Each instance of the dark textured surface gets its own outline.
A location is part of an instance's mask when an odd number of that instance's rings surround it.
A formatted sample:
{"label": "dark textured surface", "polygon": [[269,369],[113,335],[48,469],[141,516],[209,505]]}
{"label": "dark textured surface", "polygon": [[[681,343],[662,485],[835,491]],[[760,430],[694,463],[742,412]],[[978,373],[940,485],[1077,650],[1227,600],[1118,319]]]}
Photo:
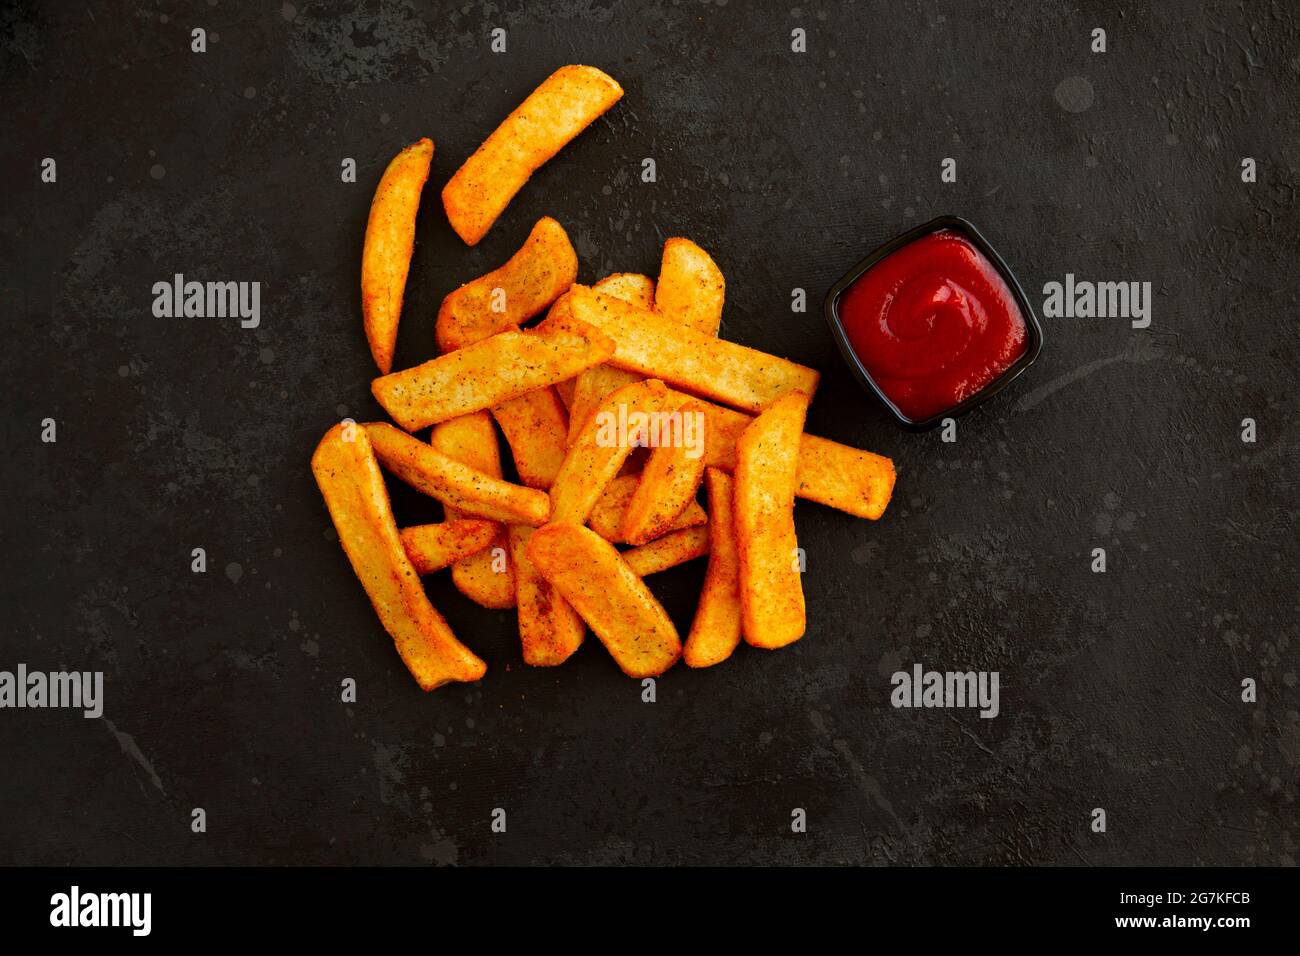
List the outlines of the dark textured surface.
{"label": "dark textured surface", "polygon": [[[221,3],[6,5],[0,30],[6,133],[0,140],[4,314],[4,626],[0,665],[105,670],[104,720],[62,711],[0,711],[0,863],[779,863],[1294,864],[1297,854],[1297,365],[1296,93],[1300,28],[1288,4],[1001,4],[697,3],[375,4],[350,17],[322,5]],[[893,456],[901,473],[893,505],[876,525],[805,503],[797,508],[811,626],[805,640],[777,654],[742,648],[723,667],[669,672],[650,706],[594,639],[558,671],[522,667],[512,615],[470,606],[441,575],[428,588],[459,634],[490,664],[483,682],[422,694],[404,670],[335,542],[307,463],[316,439],[341,416],[378,417],[358,305],[360,243],[371,191],[389,156],[426,133],[438,143],[408,288],[398,367],[432,355],[432,316],[446,291],[506,259],[543,213],[571,230],[586,282],[613,270],[655,272],[664,236],[689,235],[712,252],[729,279],[723,335],[824,370],[808,429]],[[872,245],[941,212],[970,217],[1003,252],[1036,302],[1049,279],[1146,280],[1157,290],[1150,330],[1116,319],[1045,319],[1047,349],[1027,377],[962,423],[956,444],[899,432],[842,367],[818,310],[822,292]],[[473,147],[541,78],[566,61],[598,64],[624,83],[626,99],[531,181],[479,248],[465,249],[446,224],[436,192]],[[1002,715],[891,709],[889,674],[918,661],[936,669],[998,669]],[[262,323],[153,318],[151,285],[172,276],[263,282]],[[688,625],[703,564],[665,574],[654,584],[682,628]],[[435,519],[437,506],[394,488],[399,521]],[[1088,52],[1092,27],[1108,29],[1109,53]],[[809,313],[790,314],[791,288],[809,290]],[[359,681],[359,704],[338,702],[343,677]],[[508,29],[508,54],[487,51],[494,26]],[[191,27],[209,30],[208,53],[189,52]],[[1107,548],[1109,573],[1089,573],[1092,548]],[[1259,182],[1240,182],[1241,157],[1258,159]],[[58,183],[39,182],[42,157],[58,159]],[[807,808],[808,833],[790,833],[791,808]],[[958,183],[939,183],[944,156],[959,161]],[[339,182],[342,158],[358,159],[358,183]],[[190,833],[191,808],[206,808],[208,833]],[[793,27],[808,30],[808,53],[789,52]],[[1258,420],[1259,443],[1240,441],[1242,418]],[[1107,833],[1089,831],[1091,808],[1107,809]],[[58,420],[57,444],[38,440],[44,417]],[[1242,678],[1259,682],[1258,703],[1240,702]],[[202,546],[209,572],[190,573],[190,549]],[[638,179],[645,156],[657,159],[659,182]],[[508,833],[489,832],[495,807],[507,809]]]}

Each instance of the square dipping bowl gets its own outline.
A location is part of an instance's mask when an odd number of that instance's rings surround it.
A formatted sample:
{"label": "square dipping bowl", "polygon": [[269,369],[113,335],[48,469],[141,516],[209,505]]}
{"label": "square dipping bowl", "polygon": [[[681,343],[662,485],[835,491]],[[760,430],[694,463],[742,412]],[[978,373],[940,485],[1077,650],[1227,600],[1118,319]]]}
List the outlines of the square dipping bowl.
{"label": "square dipping bowl", "polygon": [[[914,228],[883,244],[858,263],[830,289],[824,303],[824,314],[842,356],[862,386],[874,394],[890,411],[899,424],[912,431],[924,431],[939,425],[945,418],[956,418],[974,409],[1006,388],[1037,359],[1043,344],[1043,332],[1037,316],[1030,304],[1019,281],[1003,259],[972,223],[959,217],[942,216]],[[973,394],[936,414],[920,419],[911,418],[899,408],[875,379],[855,351],[841,317],[840,308],[844,293],[871,269],[895,252],[923,237],[942,230],[958,233],[984,256],[1008,287],[1025,323],[1025,351],[1006,369]]]}

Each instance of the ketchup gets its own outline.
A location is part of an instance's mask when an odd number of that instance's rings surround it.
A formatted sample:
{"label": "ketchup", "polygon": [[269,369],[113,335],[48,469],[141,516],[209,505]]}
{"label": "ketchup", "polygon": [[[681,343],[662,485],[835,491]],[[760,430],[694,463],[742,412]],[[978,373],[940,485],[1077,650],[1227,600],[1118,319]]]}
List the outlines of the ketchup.
{"label": "ketchup", "polygon": [[1013,365],[1027,351],[1027,324],[1010,288],[991,262],[960,233],[945,229],[918,238],[879,261],[847,289],[840,300],[839,314],[850,344],[874,381],[901,413],[914,421],[929,419],[979,392]]}

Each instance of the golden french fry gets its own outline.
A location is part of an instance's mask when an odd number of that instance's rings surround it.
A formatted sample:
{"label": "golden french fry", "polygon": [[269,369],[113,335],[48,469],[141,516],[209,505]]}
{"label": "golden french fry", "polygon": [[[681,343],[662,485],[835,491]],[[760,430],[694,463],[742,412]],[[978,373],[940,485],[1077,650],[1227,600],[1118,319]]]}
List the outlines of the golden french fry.
{"label": "golden french fry", "polygon": [[782,647],[800,638],[806,628],[805,608],[793,513],[799,443],[809,399],[807,394],[795,391],[778,398],[747,427],[738,442],[734,484],[734,518],[739,554],[743,636],[749,644],[770,649]]}
{"label": "golden french fry", "polygon": [[522,247],[501,267],[456,289],[444,298],[436,320],[436,337],[441,352],[447,352],[514,328],[546,309],[575,282],[578,266],[577,256],[563,227],[554,218],[544,217],[536,224]]}
{"label": "golden french fry", "polygon": [[[608,484],[593,508],[587,522],[589,527],[605,539],[614,543],[628,543],[620,536],[623,517],[640,480],[640,474],[630,474],[617,476]],[[698,502],[691,501],[667,530],[670,532],[703,525],[709,518]]]}
{"label": "golden french fry", "polygon": [[[476,604],[492,609],[507,609],[516,605],[515,571],[509,557],[509,543],[505,525],[494,522],[495,536],[489,548],[457,561],[452,567],[452,579],[457,589]],[[490,415],[484,410],[434,425],[429,444],[438,451],[463,464],[498,479],[502,477],[502,468],[496,434]],[[448,522],[460,519],[464,516],[459,510],[443,505]]]}
{"label": "golden french fry", "polygon": [[567,421],[564,408],[554,388],[544,388],[520,396],[493,408],[492,413],[508,441],[521,482],[530,487],[549,490],[567,452]]}
{"label": "golden french fry", "polygon": [[380,371],[386,375],[391,369],[395,343],[414,240],[416,218],[422,189],[427,179],[434,148],[433,142],[426,137],[402,150],[389,164],[380,180],[371,204],[363,248],[361,275],[362,307],[365,330],[372,354]]}
{"label": "golden french fry", "polygon": [[615,273],[602,278],[591,287],[599,292],[614,296],[644,309],[651,310],[655,308],[656,286],[654,280],[644,275],[632,273]]}
{"label": "golden french fry", "polygon": [[[572,442],[585,423],[587,416],[594,411],[605,397],[623,386],[639,380],[642,376],[606,365],[600,365],[580,373],[576,378],[570,409],[568,441]],[[601,279],[592,287],[597,291],[611,295],[647,309],[653,308],[655,286],[652,280],[643,275],[628,273],[616,273]]]}
{"label": "golden french fry", "polygon": [[533,533],[527,545],[527,554],[535,567],[576,610],[609,651],[620,668],[631,677],[641,678],[660,675],[675,663],[681,652],[680,637],[667,613],[613,545],[585,527],[570,523],[551,523]]}
{"label": "golden french fry", "polygon": [[811,395],[817,386],[819,374],[813,369],[684,327],[673,318],[639,308],[576,283],[566,297],[575,319],[600,327],[615,341],[616,348],[608,363],[749,411],[757,411],[787,391],[799,390]]}
{"label": "golden french fry", "polygon": [[690,240],[682,238],[668,238],[664,245],[659,280],[655,292],[653,306],[644,306],[699,332],[713,336],[718,335],[725,296],[725,281],[722,273],[708,253]]}
{"label": "golden french fry", "polygon": [[532,528],[515,525],[509,528],[512,559],[516,570],[518,617],[524,663],[534,666],[555,666],[561,664],[576,651],[584,639],[586,626],[581,617],[573,608],[537,570],[527,556],[527,544],[534,532]]}
{"label": "golden french fry", "polygon": [[612,354],[613,342],[602,332],[570,318],[562,323],[545,323],[530,331],[506,331],[463,347],[418,366],[372,380],[372,393],[388,413],[407,431],[415,431],[429,425],[478,410],[494,407],[528,392],[557,383],[607,359]]}
{"label": "golden french fry", "polygon": [[502,123],[452,177],[442,192],[443,204],[452,227],[467,245],[476,245],[533,173],[623,96],[623,90],[615,80],[592,66],[571,65],[560,68],[535,89]]}
{"label": "golden french fry", "polygon": [[[677,429],[677,436],[653,449],[641,473],[641,479],[626,509],[619,537],[633,545],[642,545],[666,533],[678,517],[694,499],[704,474],[703,446],[705,413],[699,401],[687,400],[672,413],[681,424]],[[696,442],[688,444],[686,438],[694,436]]]}
{"label": "golden french fry", "polygon": [[626,386],[607,398],[589,419],[588,424],[570,447],[550,490],[551,521],[585,523],[605,488],[616,475],[637,441],[643,441],[649,417],[661,410],[668,396],[667,388],[657,380],[648,380]]}
{"label": "golden french fry", "polygon": [[386,423],[370,423],[365,426],[376,456],[384,467],[401,480],[462,513],[496,521],[539,526],[548,520],[550,508],[549,498],[544,492],[503,481],[465,465]]}
{"label": "golden french fry", "polygon": [[708,554],[710,549],[710,532],[706,525],[671,532],[645,544],[624,551],[620,554],[630,568],[640,577],[646,577]]}
{"label": "golden french fry", "polygon": [[[797,475],[798,479],[797,496],[861,517],[874,520],[880,518],[889,503],[895,482],[895,468],[889,458],[804,433],[800,441]],[[713,403],[699,401],[706,414],[704,459],[707,466],[732,472],[736,462],[736,441],[754,417]],[[682,393],[675,393],[683,400],[689,397]]]}
{"label": "golden french fry", "polygon": [[715,467],[706,470],[705,481],[709,507],[708,537],[710,558],[696,611],[686,643],[683,658],[688,666],[694,668],[712,666],[728,658],[740,642],[742,613],[739,586],[739,557],[735,534],[733,510],[733,482],[730,476]]}
{"label": "golden french fry", "polygon": [[418,576],[407,557],[395,524],[385,485],[365,430],[347,422],[333,427],[320,442],[312,458],[312,470],[324,498],[345,553],[406,666],[425,691],[452,681],[476,681],[487,671],[485,663],[457,640],[446,622],[428,600]]}
{"label": "golden french fry", "polygon": [[482,519],[460,519],[408,527],[400,530],[400,537],[407,556],[419,574],[427,575],[447,567],[461,559],[481,551],[490,546],[497,532],[497,523]]}

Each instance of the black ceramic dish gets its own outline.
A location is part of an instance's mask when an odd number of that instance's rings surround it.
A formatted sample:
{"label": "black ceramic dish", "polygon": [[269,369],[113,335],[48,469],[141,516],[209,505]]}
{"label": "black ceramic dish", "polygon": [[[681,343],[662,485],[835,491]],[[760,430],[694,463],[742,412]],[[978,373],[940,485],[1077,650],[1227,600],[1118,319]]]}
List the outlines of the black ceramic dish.
{"label": "black ceramic dish", "polygon": [[[824,304],[824,313],[840,352],[860,383],[879,398],[902,426],[916,432],[934,428],[946,418],[954,418],[969,412],[1001,391],[1024,372],[1037,359],[1043,344],[1043,332],[1038,319],[1014,273],[973,224],[959,217],[941,216],[906,232],[877,248],[855,266],[830,289]],[[945,229],[960,233],[989,260],[1010,289],[1026,323],[1026,349],[1023,355],[1002,374],[978,392],[952,407],[924,420],[913,420],[901,412],[878,385],[853,350],[839,315],[839,298],[855,281],[887,256],[922,236]]]}

